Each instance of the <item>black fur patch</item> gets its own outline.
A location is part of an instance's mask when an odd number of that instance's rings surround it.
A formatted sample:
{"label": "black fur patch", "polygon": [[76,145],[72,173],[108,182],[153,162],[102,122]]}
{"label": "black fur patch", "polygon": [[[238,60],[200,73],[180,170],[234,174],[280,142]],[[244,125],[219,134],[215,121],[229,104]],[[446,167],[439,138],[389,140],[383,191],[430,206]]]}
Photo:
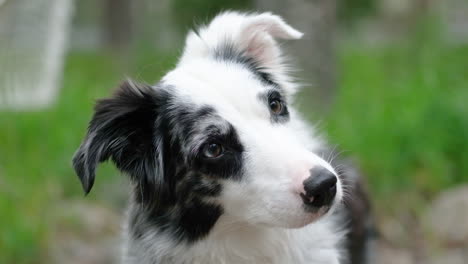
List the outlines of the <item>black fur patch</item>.
{"label": "black fur patch", "polygon": [[155,93],[150,86],[136,86],[130,82],[124,82],[117,91],[112,98],[98,101],[95,108],[95,113],[89,125],[87,136],[73,158],[73,164],[86,193],[90,191],[94,183],[96,165],[111,158],[119,169],[129,174],[132,178],[147,182],[144,186],[149,186],[157,172],[155,163],[157,159],[154,144],[151,143],[154,137],[154,122],[156,115]]}
{"label": "black fur patch", "polygon": [[175,219],[177,228],[174,233],[181,240],[187,240],[188,242],[192,242],[197,240],[207,235],[218,219],[221,215],[223,211],[221,206],[206,203],[196,198],[183,207],[179,216]]}
{"label": "black fur patch", "polygon": [[214,58],[221,61],[225,61],[237,63],[243,65],[247,68],[253,73],[262,81],[267,84],[273,86],[278,86],[277,82],[274,80],[273,76],[265,71],[265,68],[260,65],[258,61],[251,57],[246,54],[242,51],[235,47],[232,41],[225,41],[213,50]]}
{"label": "black fur patch", "polygon": [[204,202],[198,198],[194,199],[171,210],[167,210],[163,212],[149,211],[143,207],[133,208],[131,215],[129,226],[132,238],[137,240],[143,236],[147,231],[156,231],[168,234],[178,243],[192,243],[206,236],[224,211],[221,206]]}
{"label": "black fur patch", "polygon": [[224,146],[225,152],[221,157],[214,159],[207,159],[201,156],[200,151],[194,159],[193,167],[197,170],[212,177],[231,178],[239,179],[242,174],[242,155],[244,148],[240,142],[236,131],[232,125],[228,123],[228,127],[227,131],[220,133],[215,127],[208,127],[208,136],[206,142],[218,142]]}
{"label": "black fur patch", "polygon": [[[239,179],[242,174],[242,157],[244,149],[233,126],[219,116],[212,107],[195,105],[189,102],[179,100],[173,89],[162,84],[155,88],[150,86],[124,82],[112,97],[98,102],[85,139],[73,159],[73,164],[87,194],[94,184],[96,165],[109,159],[113,161],[117,168],[129,175],[134,187],[133,191],[134,203],[130,229],[135,239],[144,235],[145,230],[156,230],[170,234],[178,241],[193,242],[206,236],[224,210],[221,206],[206,202],[204,198],[217,198],[223,190],[219,179]],[[202,146],[213,141],[222,144],[226,151],[223,156],[217,159],[206,160],[201,153]]]}
{"label": "black fur patch", "polygon": [[177,185],[177,189],[176,190],[179,200],[184,201],[189,199],[194,196],[205,197],[215,197],[219,195],[222,190],[222,186],[217,180],[195,172],[190,172],[185,175],[184,179],[180,181]]}

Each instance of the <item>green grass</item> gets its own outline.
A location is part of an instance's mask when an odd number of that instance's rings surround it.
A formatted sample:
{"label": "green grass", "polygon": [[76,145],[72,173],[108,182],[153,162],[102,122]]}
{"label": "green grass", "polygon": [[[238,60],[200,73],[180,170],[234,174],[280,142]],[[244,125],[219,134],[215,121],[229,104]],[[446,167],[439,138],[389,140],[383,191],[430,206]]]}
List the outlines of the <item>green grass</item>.
{"label": "green grass", "polygon": [[[85,133],[87,124],[91,116],[94,102],[98,98],[108,96],[125,76],[131,76],[137,79],[153,82],[160,77],[163,70],[167,70],[174,62],[175,55],[161,55],[148,53],[137,57],[126,68],[120,67],[123,63],[110,55],[82,54],[71,54],[67,60],[63,85],[57,103],[49,109],[36,112],[0,112],[0,259],[0,263],[39,263],[38,259],[44,255],[44,249],[47,244],[47,235],[53,221],[50,217],[58,201],[72,197],[83,197],[78,179],[71,168],[71,158]],[[110,166],[102,166],[98,171],[102,178],[112,177],[119,174]]]}
{"label": "green grass", "polygon": [[401,46],[376,49],[356,50],[346,49],[342,51],[340,65],[342,74],[336,104],[327,125],[330,138],[348,152],[357,158],[368,179],[374,197],[380,200],[387,200],[388,196],[406,192],[415,193],[424,198],[430,198],[436,192],[468,180],[468,46],[451,46],[435,41],[414,41]]}
{"label": "green grass", "polygon": [[[367,176],[373,194],[377,201],[383,201],[390,195],[411,192],[428,197],[445,188],[468,180],[468,81],[468,46],[453,47],[437,42],[415,42],[407,45],[372,49],[354,49],[348,47],[340,51],[340,85],[335,105],[328,118],[324,118],[324,129],[331,141],[345,150],[345,154],[354,156]],[[109,95],[122,79],[127,76],[153,83],[174,64],[175,54],[142,53],[129,61],[117,60],[109,54],[72,54],[67,59],[63,87],[56,105],[46,110],[35,112],[0,112],[0,263],[43,263],[44,251],[53,222],[50,216],[57,202],[63,199],[82,197],[80,185],[72,169],[70,160],[85,133],[95,99]],[[110,165],[99,168],[100,179],[108,179],[118,174]],[[97,199],[92,193],[90,199]]]}

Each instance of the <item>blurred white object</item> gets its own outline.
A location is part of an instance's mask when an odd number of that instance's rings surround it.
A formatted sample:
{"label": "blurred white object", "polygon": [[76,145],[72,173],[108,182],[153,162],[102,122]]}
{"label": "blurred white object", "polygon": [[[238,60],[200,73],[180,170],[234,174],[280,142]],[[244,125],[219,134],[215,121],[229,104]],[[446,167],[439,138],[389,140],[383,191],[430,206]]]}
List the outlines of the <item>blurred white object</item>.
{"label": "blurred white object", "polygon": [[51,104],[54,100],[58,92],[63,71],[64,56],[71,17],[73,0],[0,0],[0,109],[25,110],[43,108]]}

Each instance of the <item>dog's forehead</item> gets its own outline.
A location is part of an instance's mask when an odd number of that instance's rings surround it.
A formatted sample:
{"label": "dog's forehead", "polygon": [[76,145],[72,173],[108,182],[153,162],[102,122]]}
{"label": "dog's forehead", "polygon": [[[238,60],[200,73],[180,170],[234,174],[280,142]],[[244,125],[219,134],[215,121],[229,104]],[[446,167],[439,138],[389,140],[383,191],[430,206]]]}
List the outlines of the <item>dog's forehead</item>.
{"label": "dog's forehead", "polygon": [[189,62],[179,66],[164,77],[163,82],[174,88],[178,96],[182,97],[198,105],[206,105],[214,107],[218,112],[224,116],[229,116],[235,113],[243,115],[252,115],[259,112],[266,106],[258,96],[269,89],[266,85],[259,80],[254,74],[242,65],[228,62],[205,59],[200,59]]}

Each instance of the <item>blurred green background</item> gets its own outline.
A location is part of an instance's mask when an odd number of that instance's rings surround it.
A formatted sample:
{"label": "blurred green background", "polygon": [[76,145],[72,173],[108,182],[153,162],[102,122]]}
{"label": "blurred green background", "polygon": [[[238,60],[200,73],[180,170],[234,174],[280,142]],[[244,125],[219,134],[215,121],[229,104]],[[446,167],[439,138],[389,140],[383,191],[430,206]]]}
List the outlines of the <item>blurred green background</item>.
{"label": "blurred green background", "polygon": [[[364,172],[381,234],[395,253],[407,252],[411,261],[419,259],[411,253],[422,252],[429,256],[432,248],[444,250],[443,242],[424,223],[435,199],[441,194],[468,182],[468,17],[456,20],[452,14],[468,10],[467,1],[433,1],[337,0],[326,4],[316,1],[313,14],[326,14],[309,23],[306,17],[293,18],[304,20],[296,27],[300,30],[316,29],[309,48],[294,49],[294,44],[284,43],[286,49],[294,50],[293,63],[306,69],[299,75],[306,85],[298,102],[305,116],[319,127],[341,156],[351,157]],[[184,33],[194,25],[205,23],[220,10],[271,10],[282,15],[294,26],[294,22],[287,19],[295,13],[281,8],[277,1],[230,0],[116,1],[72,1],[71,23],[66,32],[68,47],[63,57],[63,75],[58,82],[58,93],[52,103],[40,108],[0,107],[0,263],[72,263],[73,254],[88,254],[81,263],[112,263],[88,249],[75,253],[78,247],[96,242],[95,236],[101,238],[102,229],[91,231],[87,225],[100,226],[99,219],[88,219],[92,210],[83,208],[90,205],[109,213],[101,219],[109,219],[118,223],[125,207],[126,182],[111,165],[101,166],[95,190],[85,199],[78,180],[71,167],[71,158],[85,132],[95,100],[109,95],[122,79],[129,77],[148,83],[155,83],[168,70],[174,66],[183,44]],[[20,57],[2,56],[10,49],[4,41],[0,45],[0,71],[18,63]],[[12,1],[0,1],[0,16],[8,8],[26,16],[28,11],[12,7]],[[298,50],[310,60],[320,57],[316,65],[303,64],[298,57]],[[118,226],[104,232],[109,237],[118,237]],[[0,84],[5,91],[9,82],[0,74]],[[70,240],[79,241],[65,249],[61,247]],[[320,45],[327,45],[326,58],[321,52]],[[7,25],[0,18],[0,37],[2,31]],[[43,4],[53,6],[56,2],[43,0]],[[289,5],[301,5],[301,1],[290,1]],[[467,207],[453,209],[468,212]],[[324,74],[321,64],[329,70]],[[466,248],[466,243],[462,241],[461,248]],[[41,48],[34,53],[41,54]]]}

